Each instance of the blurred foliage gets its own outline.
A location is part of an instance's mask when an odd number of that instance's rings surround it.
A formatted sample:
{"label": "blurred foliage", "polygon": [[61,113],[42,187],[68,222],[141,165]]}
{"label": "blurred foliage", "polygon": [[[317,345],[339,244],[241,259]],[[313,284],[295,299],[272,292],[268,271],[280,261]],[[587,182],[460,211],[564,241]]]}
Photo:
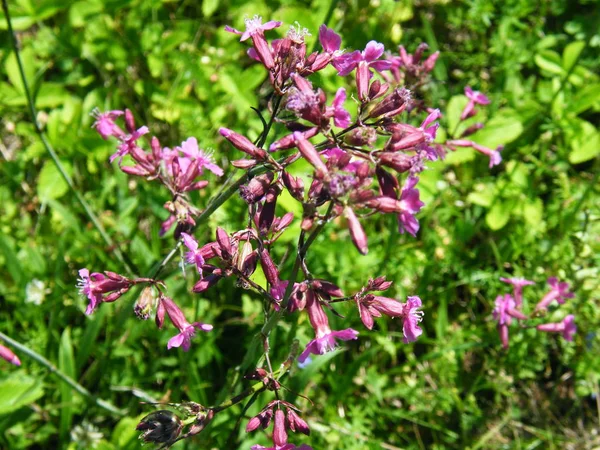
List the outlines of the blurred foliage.
{"label": "blurred foliage", "polygon": [[[236,156],[215,131],[222,125],[256,137],[263,127],[251,107],[265,106],[264,71],[248,59],[236,36],[222,31],[225,24],[241,27],[244,17],[256,14],[309,28],[316,43],[317,27],[325,21],[342,34],[344,48],[362,48],[372,38],[394,48],[401,43],[411,51],[422,41],[443,52],[428,94],[445,112],[446,130],[453,130],[464,101],[462,90],[466,84],[489,94],[493,104],[470,121],[489,120],[473,139],[487,146],[505,145],[503,165],[492,170],[470,149],[460,149],[422,175],[421,190],[426,206],[420,217],[422,229],[416,239],[397,234],[395,222],[385,218],[369,222],[370,254],[359,258],[344,228],[331,226],[310,250],[309,265],[317,275],[337,282],[350,294],[369,277],[386,274],[397,297],[420,295],[425,306],[424,335],[415,345],[402,344],[400,322],[380,320],[372,333],[363,329],[351,304],[338,308],[361,332],[360,339],[293,372],[283,380],[290,391],[311,397],[315,405],[296,397],[314,433],[304,441],[319,449],[409,448],[591,448],[598,445],[596,402],[600,380],[599,294],[600,214],[598,172],[600,101],[600,6],[597,1],[549,0],[354,0],[346,2],[208,0],[203,2],[162,0],[9,1],[41,124],[76,184],[112,235],[143,275],[173,247],[173,237],[157,238],[168,193],[126,176],[107,162],[115,143],[102,141],[90,127],[92,109],[129,109],[168,146],[195,135],[204,148],[212,148],[220,166]],[[225,281],[202,297],[188,293],[193,279],[173,266],[168,290],[192,315],[220,326],[195,340],[189,353],[165,350],[170,332],[158,332],[152,324],[138,321],[131,312],[136,292],[102,308],[92,317],[83,316],[86,302],[75,289],[78,268],[122,271],[45,153],[28,116],[22,87],[3,16],[0,22],[0,268],[0,329],[44,356],[99,397],[127,410],[127,418],[111,417],[59,382],[43,367],[21,355],[22,369],[2,365],[0,380],[0,448],[138,449],[136,421],[151,408],[140,401],[196,401],[210,406],[230,396],[234,370],[247,350],[244,345],[261,325],[263,305],[258,298]],[[564,306],[576,316],[579,331],[573,343],[529,329],[512,329],[510,352],[502,351],[491,314],[494,298],[508,289],[497,279],[510,273],[539,283],[525,291],[525,301],[532,306],[545,292],[545,279],[554,274],[572,283],[577,297]],[[198,438],[176,448],[244,448],[267,439],[259,433],[249,436],[235,427],[241,406],[216,415],[215,420]],[[241,201],[231,198],[196,235],[200,241],[209,239],[217,225],[236,230],[246,211]],[[290,351],[284,344],[297,334],[302,345],[311,337],[304,317],[297,328],[283,321],[273,334],[271,359],[281,362]],[[209,188],[194,198],[201,207],[220,185],[214,177]],[[337,85],[334,71],[320,77],[330,89]],[[292,250],[297,226],[287,231],[283,238]],[[248,417],[271,397],[264,393],[247,413]],[[294,203],[281,201],[280,208],[294,211]]]}

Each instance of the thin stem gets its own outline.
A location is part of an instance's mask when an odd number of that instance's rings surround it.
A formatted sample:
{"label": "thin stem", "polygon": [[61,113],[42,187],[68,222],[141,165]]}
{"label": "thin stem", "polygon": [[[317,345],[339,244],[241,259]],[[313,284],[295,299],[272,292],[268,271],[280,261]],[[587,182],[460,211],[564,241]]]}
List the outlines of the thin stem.
{"label": "thin stem", "polygon": [[45,358],[31,349],[0,332],[0,339],[17,349],[22,353],[28,356],[47,368],[50,373],[54,373],[60,380],[67,384],[77,392],[98,406],[108,411],[113,414],[123,417],[126,413],[111,404],[111,403],[95,397],[86,389],[61,371],[49,361]]}
{"label": "thin stem", "polygon": [[40,139],[45,149],[50,156],[62,177],[84,210],[90,220],[98,231],[108,247],[110,247],[117,258],[123,265],[129,274],[133,274],[138,271],[134,264],[120,249],[108,234],[91,208],[76,188],[73,180],[66,170],[55,151],[47,139],[37,120],[37,112],[32,98],[20,53],[16,36],[13,29],[7,2],[7,0],[2,0],[2,6],[5,16],[13,50],[15,54],[24,91],[28,106],[29,112],[34,128]]}

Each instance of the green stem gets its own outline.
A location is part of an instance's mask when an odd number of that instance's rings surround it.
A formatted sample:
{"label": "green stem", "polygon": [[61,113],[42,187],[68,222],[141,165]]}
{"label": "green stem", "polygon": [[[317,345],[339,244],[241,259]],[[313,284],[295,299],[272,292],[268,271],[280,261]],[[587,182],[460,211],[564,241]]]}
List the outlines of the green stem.
{"label": "green stem", "polygon": [[123,265],[129,274],[133,274],[138,271],[135,266],[129,258],[125,255],[110,237],[89,205],[77,190],[73,181],[60,160],[58,156],[46,137],[37,120],[37,112],[30,91],[23,65],[16,36],[13,29],[8,7],[7,0],[2,0],[2,6],[5,16],[12,45],[13,50],[15,54],[23,87],[27,102],[29,111],[34,128],[40,139],[45,149],[50,156],[62,177],[84,210],[90,220],[98,231],[108,247],[110,247],[117,258]]}
{"label": "green stem", "polygon": [[0,332],[0,339],[36,361],[45,367],[49,372],[54,374],[62,381],[70,386],[74,390],[98,406],[113,414],[124,417],[125,413],[110,403],[94,396],[86,389],[61,371],[45,358],[31,349]]}

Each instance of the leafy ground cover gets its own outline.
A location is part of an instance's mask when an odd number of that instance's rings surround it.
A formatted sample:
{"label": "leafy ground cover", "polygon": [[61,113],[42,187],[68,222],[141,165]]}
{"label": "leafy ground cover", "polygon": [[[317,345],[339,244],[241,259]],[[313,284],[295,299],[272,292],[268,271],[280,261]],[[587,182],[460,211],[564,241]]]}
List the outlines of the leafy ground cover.
{"label": "leafy ground cover", "polygon": [[[136,292],[88,317],[83,314],[87,301],[74,288],[79,267],[123,271],[123,263],[87,217],[76,197],[79,193],[97,214],[100,222],[140,274],[146,273],[174,247],[172,235],[158,238],[168,193],[128,177],[107,161],[115,147],[92,131],[90,111],[128,108],[164,142],[178,142],[195,135],[230,175],[235,170],[226,163],[238,156],[216,131],[222,126],[258,136],[264,126],[251,107],[262,108],[266,100],[263,70],[251,62],[236,38],[222,29],[227,23],[241,28],[244,17],[257,14],[292,25],[296,20],[312,32],[309,48],[323,22],[341,33],[347,46],[360,49],[372,38],[394,49],[401,43],[412,51],[422,41],[442,53],[427,93],[445,111],[440,135],[453,133],[466,100],[462,89],[469,84],[488,95],[493,103],[471,120],[487,123],[472,139],[492,148],[504,144],[503,163],[492,169],[471,149],[461,149],[432,164],[420,182],[423,207],[417,240],[397,235],[395,221],[384,217],[368,223],[370,253],[362,258],[351,245],[347,231],[326,232],[311,249],[308,262],[322,274],[355,292],[368,277],[385,273],[397,298],[417,293],[425,302],[424,335],[415,344],[403,344],[400,322],[379,322],[375,331],[362,331],[360,342],[321,357],[303,369],[293,367],[287,388],[314,400],[297,399],[312,430],[310,444],[315,448],[593,448],[598,445],[600,353],[598,298],[599,211],[600,25],[597,1],[459,1],[245,2],[95,1],[9,2],[42,128],[74,182],[74,190],[65,183],[34,130],[4,18],[0,22],[0,114],[1,118],[0,249],[0,331],[37,352],[97,398],[111,403],[127,414],[111,413],[49,372],[48,367],[17,351],[23,365],[18,370],[0,361],[0,447],[134,449],[140,446],[134,426],[152,408],[139,402],[192,400],[215,405],[239,388],[234,370],[246,352],[243,341],[261,327],[263,303],[226,280],[203,296],[190,296],[191,277],[184,277],[175,260],[168,268],[170,295],[184,299],[190,313],[222,326],[196,342],[189,353],[165,351],[168,338],[131,314]],[[503,351],[492,315],[495,297],[508,291],[499,277],[520,276],[537,282],[526,291],[525,302],[533,306],[546,292],[545,280],[553,275],[570,282],[575,295],[564,307],[577,318],[578,331],[572,343],[533,329],[511,329],[511,349]],[[196,440],[178,444],[179,448],[248,448],[258,440],[236,425],[243,409],[234,406],[219,416]],[[232,199],[214,214],[196,236],[209,241],[217,226],[236,228],[244,218],[245,205]],[[216,182],[192,198],[203,208],[219,186]],[[280,200],[282,211],[300,214],[294,201]],[[292,249],[298,225],[281,237]],[[322,84],[334,86],[335,71],[322,73]],[[273,339],[297,332],[283,323]],[[298,327],[302,344],[312,338],[301,322]],[[351,304],[338,309],[350,318]],[[245,414],[248,418],[258,412],[258,404]],[[282,359],[288,350],[274,348]]]}

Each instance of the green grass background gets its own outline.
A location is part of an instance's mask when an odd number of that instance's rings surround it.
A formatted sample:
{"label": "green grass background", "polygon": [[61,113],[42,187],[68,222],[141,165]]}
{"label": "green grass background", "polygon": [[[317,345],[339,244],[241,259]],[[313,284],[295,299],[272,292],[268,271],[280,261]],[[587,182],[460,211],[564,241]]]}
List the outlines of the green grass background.
{"label": "green grass background", "polygon": [[[125,175],[107,161],[115,142],[104,142],[91,128],[91,109],[128,109],[169,147],[193,135],[223,166],[240,155],[217,135],[221,125],[256,137],[263,127],[251,107],[264,107],[263,70],[250,62],[236,37],[222,30],[225,23],[240,28],[246,15],[284,21],[284,30],[296,21],[313,32],[308,48],[316,42],[317,28],[325,20],[343,36],[343,48],[360,49],[373,38],[393,50],[401,43],[411,51],[422,41],[442,53],[427,95],[446,112],[441,133],[453,128],[464,103],[463,89],[467,84],[490,95],[492,104],[477,116],[488,125],[473,138],[487,146],[505,145],[502,165],[490,171],[486,159],[465,148],[430,166],[420,183],[424,207],[418,238],[398,234],[392,217],[373,218],[367,225],[370,253],[362,258],[350,244],[346,228],[332,224],[316,242],[307,258],[312,271],[353,293],[370,276],[385,275],[396,283],[389,292],[398,298],[418,294],[424,302],[424,335],[413,345],[402,344],[401,322],[382,319],[371,333],[362,327],[352,304],[338,307],[347,318],[332,320],[337,327],[352,325],[361,331],[360,339],[283,379],[290,390],[312,398],[314,405],[291,393],[312,429],[311,438],[293,437],[318,449],[529,449],[598,448],[600,362],[598,261],[599,257],[600,49],[599,1],[547,0],[293,1],[23,0],[8,2],[43,128],[80,192],[98,214],[101,222],[143,275],[173,247],[172,235],[157,237],[168,193],[149,183]],[[40,354],[98,397],[126,410],[125,418],[109,414],[58,380],[46,368],[21,353],[21,369],[0,362],[0,448],[139,449],[135,428],[138,419],[153,409],[140,401],[193,401],[212,406],[243,386],[230,387],[247,345],[262,323],[262,302],[227,279],[201,297],[188,292],[194,277],[184,278],[174,263],[169,269],[168,290],[188,314],[217,325],[213,332],[196,338],[189,353],[165,350],[172,330],[161,331],[133,316],[134,291],[86,318],[85,301],[75,290],[78,269],[123,271],[123,267],[94,228],[45,151],[30,120],[4,17],[0,19],[0,330]],[[575,313],[579,330],[573,343],[533,330],[511,328],[511,351],[502,350],[491,313],[495,296],[508,291],[499,276],[523,276],[538,283],[525,289],[525,304],[532,307],[545,292],[545,280],[553,274],[571,283],[576,295],[551,320]],[[248,435],[234,427],[242,407],[222,411],[200,436],[176,448],[249,448],[252,443],[268,443],[265,434]],[[242,226],[246,207],[234,196],[195,234],[200,241],[210,240],[217,225],[232,231]],[[305,317],[295,329],[285,320],[274,332],[272,358],[281,362],[289,352],[290,334],[295,333],[303,346],[312,336]],[[283,236],[277,258],[296,243],[297,224]],[[211,186],[193,197],[202,208],[221,182],[212,176]],[[341,81],[332,70],[316,77],[331,92]],[[264,393],[246,415],[254,413],[272,397]],[[283,200],[279,210],[299,212],[297,204]]]}

